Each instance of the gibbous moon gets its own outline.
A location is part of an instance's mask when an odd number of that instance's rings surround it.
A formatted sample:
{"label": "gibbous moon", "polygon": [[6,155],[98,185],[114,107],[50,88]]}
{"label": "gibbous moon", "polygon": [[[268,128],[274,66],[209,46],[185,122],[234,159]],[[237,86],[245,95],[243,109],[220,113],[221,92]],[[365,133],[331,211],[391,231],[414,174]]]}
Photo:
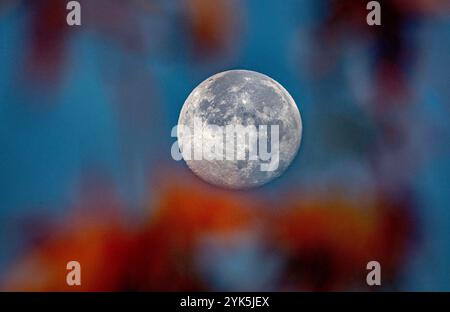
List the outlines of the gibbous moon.
{"label": "gibbous moon", "polygon": [[[178,142],[182,155],[188,166],[198,177],[216,186],[233,189],[245,189],[260,186],[281,175],[291,163],[299,148],[302,134],[302,123],[300,113],[292,97],[278,82],[267,76],[257,72],[245,70],[231,70],[216,74],[202,82],[193,90],[184,103],[180,114],[177,132]],[[255,159],[250,157],[251,135],[257,133],[262,140],[256,145],[258,154]],[[243,128],[248,135],[245,142],[238,138]],[[233,136],[226,136],[230,133],[224,129],[238,129]],[[206,157],[200,153],[212,152],[216,157]],[[220,157],[220,152],[227,156]],[[242,159],[243,151],[246,157]]]}

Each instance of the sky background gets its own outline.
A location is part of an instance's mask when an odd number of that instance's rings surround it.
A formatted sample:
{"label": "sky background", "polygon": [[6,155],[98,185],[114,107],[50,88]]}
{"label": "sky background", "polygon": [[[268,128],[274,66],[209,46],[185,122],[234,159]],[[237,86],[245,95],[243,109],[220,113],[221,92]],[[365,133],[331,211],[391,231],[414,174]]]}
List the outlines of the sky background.
{"label": "sky background", "polygon": [[[370,27],[365,23],[366,1],[187,0],[183,1],[82,1],[82,27],[68,27],[65,23],[65,0],[20,1],[11,0],[0,3],[0,287],[6,290],[65,290],[58,277],[64,273],[66,257],[81,255],[88,277],[102,282],[87,284],[90,290],[366,290],[364,262],[380,259],[386,290],[450,290],[450,73],[450,9],[446,1],[382,1],[382,27]],[[261,72],[280,82],[297,102],[303,121],[303,136],[299,153],[287,171],[278,179],[247,193],[219,190],[196,179],[183,162],[175,162],[170,155],[172,127],[176,125],[182,105],[192,89],[209,76],[228,69],[245,69]],[[108,278],[95,272],[102,262],[114,268]],[[27,272],[41,278],[34,282],[26,279]],[[130,250],[129,257],[114,257]],[[135,274],[131,266],[147,273]]]}

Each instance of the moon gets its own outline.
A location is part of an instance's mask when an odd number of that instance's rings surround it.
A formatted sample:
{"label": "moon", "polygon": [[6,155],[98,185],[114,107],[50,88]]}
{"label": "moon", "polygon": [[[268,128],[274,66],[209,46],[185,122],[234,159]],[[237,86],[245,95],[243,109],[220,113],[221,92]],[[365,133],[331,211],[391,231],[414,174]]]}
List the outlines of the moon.
{"label": "moon", "polygon": [[[191,170],[199,177],[210,184],[229,189],[247,189],[260,186],[281,175],[288,167],[296,155],[300,145],[302,133],[302,124],[300,112],[295,102],[286,89],[273,79],[263,74],[247,70],[230,70],[213,75],[202,82],[190,93],[181,110],[177,130],[178,143],[182,156]],[[262,133],[261,126],[267,126],[268,152],[276,136],[271,136],[270,128],[278,125],[278,155],[272,154],[273,163],[277,162],[275,168],[271,170],[262,170],[262,165],[270,161],[266,159],[234,158],[213,159],[202,157],[192,157],[192,151],[201,144],[200,149],[211,145],[213,138],[217,138],[219,133],[221,138],[226,132],[216,132],[219,127],[226,128],[227,126],[246,127],[253,126]],[[247,157],[249,153],[249,144],[244,145],[233,137],[232,152],[235,156],[239,149],[244,148]],[[201,123],[201,128],[196,127],[196,121]],[[194,132],[202,128],[202,133]]]}

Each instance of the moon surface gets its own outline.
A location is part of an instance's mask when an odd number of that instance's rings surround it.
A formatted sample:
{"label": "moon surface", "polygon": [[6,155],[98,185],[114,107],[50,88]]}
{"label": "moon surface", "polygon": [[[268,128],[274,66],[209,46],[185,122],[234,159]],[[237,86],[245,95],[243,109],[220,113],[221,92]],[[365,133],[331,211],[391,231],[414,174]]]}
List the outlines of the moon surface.
{"label": "moon surface", "polygon": [[[300,113],[291,95],[278,82],[267,76],[257,72],[245,70],[231,70],[216,74],[202,82],[193,90],[184,103],[180,114],[177,132],[178,142],[182,155],[188,166],[197,176],[206,181],[217,186],[232,189],[246,189],[262,185],[281,175],[293,160],[299,148],[302,134],[302,123]],[[271,160],[253,159],[248,158],[242,159],[193,159],[192,152],[195,139],[203,146],[211,145],[211,139],[217,133],[211,133],[210,125],[222,127],[231,126],[254,126],[258,129],[264,125],[268,127],[267,133],[269,152],[273,139],[269,128],[274,125],[278,125],[279,132],[278,136],[279,146],[278,157],[272,153],[272,157],[277,157],[278,165],[272,170],[261,170],[261,165]],[[203,134],[195,133],[195,120],[201,121]],[[244,148],[249,155],[248,145],[243,146],[235,141],[234,149]],[[186,132],[186,126],[191,130]]]}

